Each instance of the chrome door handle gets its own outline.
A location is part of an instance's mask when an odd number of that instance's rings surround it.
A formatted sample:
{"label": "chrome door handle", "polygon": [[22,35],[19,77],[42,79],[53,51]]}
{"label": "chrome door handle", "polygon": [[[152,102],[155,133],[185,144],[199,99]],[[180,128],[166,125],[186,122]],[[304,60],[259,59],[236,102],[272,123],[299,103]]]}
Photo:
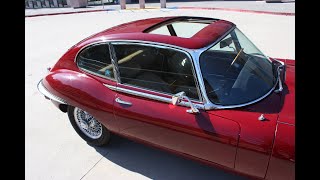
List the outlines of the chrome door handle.
{"label": "chrome door handle", "polygon": [[115,100],[117,103],[127,105],[132,105],[132,103],[130,102],[125,101],[121,100],[118,96]]}

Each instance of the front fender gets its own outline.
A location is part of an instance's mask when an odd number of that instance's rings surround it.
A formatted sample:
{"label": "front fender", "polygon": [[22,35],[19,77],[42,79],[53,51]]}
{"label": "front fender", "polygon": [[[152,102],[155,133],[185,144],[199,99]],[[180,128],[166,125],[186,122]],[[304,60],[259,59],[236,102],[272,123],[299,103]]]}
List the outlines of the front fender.
{"label": "front fender", "polygon": [[67,104],[73,106],[78,107],[90,113],[104,124],[108,124],[114,118],[113,113],[113,103],[116,93],[103,85],[103,83],[92,77],[85,74],[74,71],[62,69],[61,70],[57,70],[47,75],[42,81],[43,86],[54,96],[64,100]]}

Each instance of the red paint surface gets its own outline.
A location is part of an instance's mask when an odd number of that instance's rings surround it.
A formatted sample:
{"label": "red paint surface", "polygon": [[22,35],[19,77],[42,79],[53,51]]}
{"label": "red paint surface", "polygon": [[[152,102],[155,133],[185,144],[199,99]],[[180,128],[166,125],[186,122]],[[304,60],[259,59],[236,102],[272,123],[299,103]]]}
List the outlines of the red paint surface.
{"label": "red paint surface", "polygon": [[234,121],[217,116],[204,111],[197,115],[186,113],[187,107],[175,106],[171,104],[155,101],[151,101],[148,99],[127,95],[128,94],[118,93],[117,96],[122,100],[130,102],[134,105],[130,106],[122,105],[114,102],[114,109],[117,123],[120,129],[120,133],[126,135],[134,137],[142,140],[151,143],[176,151],[182,152],[187,154],[232,168],[234,167],[234,161],[236,153],[236,147],[238,140],[238,136],[240,129],[238,124]]}
{"label": "red paint surface", "polygon": [[[280,105],[280,94],[273,93],[263,100],[255,104],[246,107],[234,109],[226,110],[213,110],[209,112],[226,118],[231,119],[239,123],[241,129],[239,142],[238,146],[238,150],[235,162],[235,170],[257,177],[262,178],[264,177],[268,167],[269,158],[271,154],[272,146],[274,137],[274,133],[276,126]],[[267,121],[259,121],[258,118],[263,113]]]}
{"label": "red paint surface", "polygon": [[268,167],[268,172],[266,175],[266,179],[279,180],[285,179],[289,179],[294,180],[295,178],[295,126],[279,123],[277,128],[276,137],[273,149],[272,156],[270,160],[269,169]]}

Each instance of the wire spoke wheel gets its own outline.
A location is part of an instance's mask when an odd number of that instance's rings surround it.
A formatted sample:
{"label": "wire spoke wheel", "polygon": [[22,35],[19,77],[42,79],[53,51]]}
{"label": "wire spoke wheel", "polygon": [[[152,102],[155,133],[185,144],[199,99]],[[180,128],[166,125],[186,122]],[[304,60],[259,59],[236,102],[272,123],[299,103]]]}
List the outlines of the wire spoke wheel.
{"label": "wire spoke wheel", "polygon": [[77,125],[82,132],[87,136],[93,139],[97,139],[101,137],[102,133],[102,125],[91,115],[87,112],[79,108],[75,107],[74,110],[74,119]]}

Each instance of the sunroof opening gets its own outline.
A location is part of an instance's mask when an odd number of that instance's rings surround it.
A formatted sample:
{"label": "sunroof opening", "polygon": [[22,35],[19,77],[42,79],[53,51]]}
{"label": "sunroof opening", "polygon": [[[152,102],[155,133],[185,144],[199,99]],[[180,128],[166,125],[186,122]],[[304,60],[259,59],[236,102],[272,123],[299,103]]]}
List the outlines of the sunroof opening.
{"label": "sunroof opening", "polygon": [[173,36],[181,37],[186,38],[190,38],[207,26],[216,20],[210,19],[202,19],[186,18],[184,19],[176,19],[172,21],[162,23],[152,28],[147,30],[146,33]]}

